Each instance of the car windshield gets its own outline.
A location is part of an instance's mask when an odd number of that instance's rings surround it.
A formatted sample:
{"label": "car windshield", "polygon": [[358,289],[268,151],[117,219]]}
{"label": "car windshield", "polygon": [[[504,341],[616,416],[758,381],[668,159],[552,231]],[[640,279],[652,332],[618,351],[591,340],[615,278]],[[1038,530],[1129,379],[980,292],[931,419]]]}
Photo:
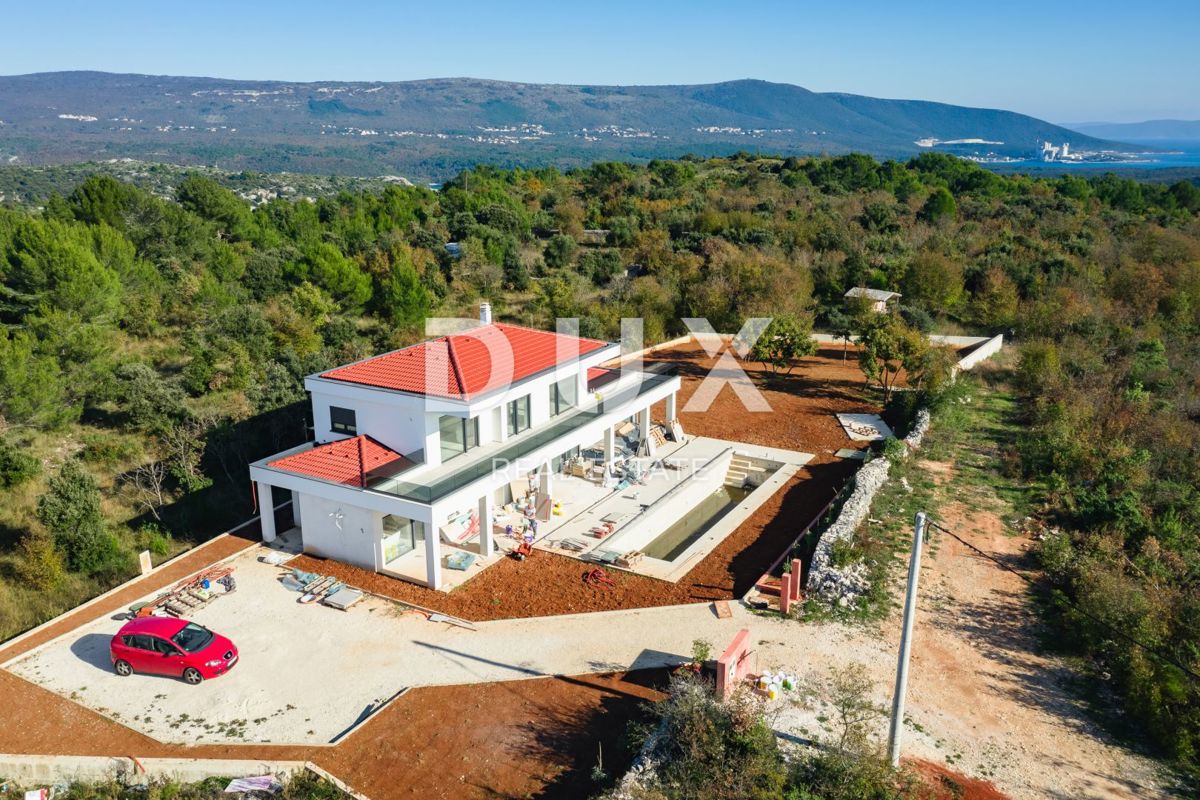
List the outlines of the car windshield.
{"label": "car windshield", "polygon": [[196,652],[202,650],[211,642],[214,637],[213,633],[205,628],[194,623],[188,623],[185,627],[172,637],[173,642],[186,652]]}

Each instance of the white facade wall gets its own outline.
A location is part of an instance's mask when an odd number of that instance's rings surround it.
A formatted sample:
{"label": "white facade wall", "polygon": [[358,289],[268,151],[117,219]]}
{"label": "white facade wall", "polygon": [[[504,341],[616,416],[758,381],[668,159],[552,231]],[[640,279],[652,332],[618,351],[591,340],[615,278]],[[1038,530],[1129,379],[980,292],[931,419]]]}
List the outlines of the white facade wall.
{"label": "white facade wall", "polygon": [[433,467],[441,464],[439,418],[443,415],[479,418],[480,443],[506,440],[508,422],[507,403],[530,394],[531,428],[536,428],[551,420],[549,398],[550,386],[565,378],[575,378],[578,403],[586,400],[587,369],[614,358],[616,346],[601,349],[574,362],[525,380],[506,389],[471,402],[431,398],[311,376],[304,382],[311,395],[315,440],[320,443],[346,438],[346,434],[333,431],[330,426],[330,406],[355,410],[357,433],[368,435],[397,452],[407,454],[424,449],[426,467]]}
{"label": "white facade wall", "polygon": [[[379,568],[378,550],[382,531],[382,515],[377,512],[308,494],[300,493],[301,516],[305,522],[302,528],[304,551],[317,555],[374,570]],[[340,530],[337,522],[340,515]]]}
{"label": "white facade wall", "polygon": [[331,391],[326,387],[326,383],[318,384],[314,382],[311,386],[315,441],[322,443],[347,438],[347,434],[333,431],[330,425],[330,406],[355,410],[357,433],[369,435],[393,450],[406,454],[426,447],[425,412],[424,398],[397,393],[368,389],[357,389],[353,392]]}

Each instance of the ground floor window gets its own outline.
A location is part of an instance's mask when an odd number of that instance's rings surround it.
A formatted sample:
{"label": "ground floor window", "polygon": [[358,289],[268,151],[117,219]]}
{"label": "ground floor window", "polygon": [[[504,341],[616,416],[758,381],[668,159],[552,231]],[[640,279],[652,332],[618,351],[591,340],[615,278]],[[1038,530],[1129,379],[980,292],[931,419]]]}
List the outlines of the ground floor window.
{"label": "ground floor window", "polygon": [[580,454],[580,447],[576,446],[564,452],[551,460],[551,468],[553,472],[562,472],[564,464],[572,463]]}
{"label": "ground floor window", "polygon": [[425,526],[423,522],[389,514],[383,517],[383,537],[382,544],[384,565],[388,564],[414,550],[419,542],[423,542],[425,537]]}

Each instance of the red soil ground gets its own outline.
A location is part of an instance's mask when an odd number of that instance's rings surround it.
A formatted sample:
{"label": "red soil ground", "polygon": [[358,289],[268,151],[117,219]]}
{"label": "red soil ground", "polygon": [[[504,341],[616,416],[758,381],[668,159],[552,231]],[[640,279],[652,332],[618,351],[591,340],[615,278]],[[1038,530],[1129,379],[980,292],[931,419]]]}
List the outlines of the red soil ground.
{"label": "red soil ground", "polygon": [[578,798],[591,796],[597,790],[590,773],[602,751],[604,770],[618,776],[628,767],[630,757],[621,744],[630,722],[644,718],[646,702],[662,699],[655,687],[665,683],[664,673],[550,678],[469,686],[414,689],[390,705],[335,747],[308,747],[253,745],[207,745],[190,747],[163,744],[0,670],[0,708],[4,708],[4,721],[0,728],[0,752],[11,754],[54,754],[312,761],[374,800],[397,798],[459,798],[466,800],[501,797]]}
{"label": "red soil ground", "polygon": [[931,800],[1009,800],[1008,796],[999,791],[994,785],[989,782],[968,777],[938,764],[924,760],[906,760],[905,764],[914,769],[931,791]]}
{"label": "red soil ground", "polygon": [[[749,413],[729,386],[723,389],[711,408],[697,414],[682,410],[716,360],[709,357],[694,343],[657,352],[645,360],[674,364],[683,379],[678,403],[680,419],[687,433],[813,453],[812,461],[676,584],[612,569],[615,588],[592,588],[581,581],[587,565],[574,559],[540,551],[523,563],[507,559],[492,566],[449,594],[339,563],[302,555],[292,565],[310,571],[325,573],[384,596],[474,621],[540,616],[689,603],[741,597],[835,495],[860,464],[832,456],[836,449],[863,445],[849,441],[833,414],[841,412],[878,412],[863,391],[863,377],[852,350],[844,363],[841,347],[827,348],[804,360],[792,375],[773,377],[755,362],[743,364],[773,410],[761,413]],[[656,419],[663,419],[662,403],[652,411]]]}

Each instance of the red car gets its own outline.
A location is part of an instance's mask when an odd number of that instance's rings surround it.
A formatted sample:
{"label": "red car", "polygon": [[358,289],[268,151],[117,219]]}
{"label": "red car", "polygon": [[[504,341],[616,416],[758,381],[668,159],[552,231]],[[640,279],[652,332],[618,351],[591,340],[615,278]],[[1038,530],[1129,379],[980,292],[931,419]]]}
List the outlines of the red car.
{"label": "red car", "polygon": [[195,685],[228,671],[238,661],[238,650],[230,640],[195,623],[181,619],[153,616],[131,620],[111,639],[110,654],[116,674],[123,676],[138,673],[178,676],[190,684]]}

